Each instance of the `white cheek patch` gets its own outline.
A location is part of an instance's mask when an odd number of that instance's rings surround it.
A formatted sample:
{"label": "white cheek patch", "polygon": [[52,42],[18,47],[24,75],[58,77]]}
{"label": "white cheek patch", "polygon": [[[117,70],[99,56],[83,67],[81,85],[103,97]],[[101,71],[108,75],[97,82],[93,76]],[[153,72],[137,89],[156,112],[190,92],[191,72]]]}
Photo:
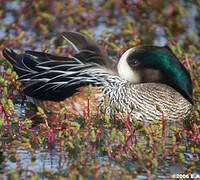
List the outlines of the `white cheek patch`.
{"label": "white cheek patch", "polygon": [[127,62],[127,59],[130,54],[131,53],[136,50],[134,49],[136,48],[132,48],[128,50],[121,56],[121,57],[117,66],[118,72],[120,77],[131,82],[135,83],[139,83],[141,81],[141,77],[139,71],[133,71],[133,70]]}

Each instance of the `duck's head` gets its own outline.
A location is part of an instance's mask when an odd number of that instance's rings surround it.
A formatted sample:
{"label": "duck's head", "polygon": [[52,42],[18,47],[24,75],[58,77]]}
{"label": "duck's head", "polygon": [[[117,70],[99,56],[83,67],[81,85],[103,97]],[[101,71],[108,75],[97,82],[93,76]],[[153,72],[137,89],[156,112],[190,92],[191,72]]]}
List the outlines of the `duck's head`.
{"label": "duck's head", "polygon": [[169,47],[165,46],[166,47],[150,46],[142,46],[138,47],[135,47],[128,50],[122,55],[119,62],[117,67],[118,71],[120,77],[134,83],[142,83],[157,82],[164,83],[171,86],[183,95],[187,100],[193,104],[192,91],[193,88],[191,78],[189,73],[183,65],[173,53]]}

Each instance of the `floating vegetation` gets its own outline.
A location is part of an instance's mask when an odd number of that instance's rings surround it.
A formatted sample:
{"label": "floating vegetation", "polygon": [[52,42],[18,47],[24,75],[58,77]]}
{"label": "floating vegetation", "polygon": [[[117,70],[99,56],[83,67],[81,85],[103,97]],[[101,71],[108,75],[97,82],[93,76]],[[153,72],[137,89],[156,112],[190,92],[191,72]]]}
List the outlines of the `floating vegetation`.
{"label": "floating vegetation", "polygon": [[[102,0],[97,1],[81,0],[56,1],[48,0],[32,1],[0,0],[0,15],[1,19],[0,26],[0,112],[0,177],[11,179],[63,179],[67,178],[72,179],[149,179],[162,179],[195,177],[199,179],[200,173],[200,93],[200,50],[199,41],[200,27],[199,23],[200,15],[200,1],[187,1],[133,0],[118,1],[120,0],[113,0],[108,1]],[[128,115],[118,115],[116,106],[116,116],[112,119],[102,113],[92,117],[86,108],[84,117],[78,117],[69,111],[61,104],[61,112],[50,122],[42,109],[34,106],[23,94],[23,84],[17,81],[17,76],[9,63],[3,58],[1,50],[6,47],[11,47],[21,53],[27,50],[34,50],[47,51],[57,55],[66,56],[72,54],[72,48],[57,35],[63,31],[74,31],[81,32],[98,40],[99,44],[105,48],[112,60],[116,61],[125,50],[134,46],[149,44],[162,45],[168,44],[190,72],[194,86],[194,99],[195,103],[194,110],[189,119],[184,122],[179,122],[175,125],[166,124],[163,131],[163,125],[156,121],[146,125],[134,119],[131,121]],[[88,103],[92,94],[88,93]],[[59,116],[63,116],[62,121],[58,121]],[[167,131],[171,133],[168,138]]]}

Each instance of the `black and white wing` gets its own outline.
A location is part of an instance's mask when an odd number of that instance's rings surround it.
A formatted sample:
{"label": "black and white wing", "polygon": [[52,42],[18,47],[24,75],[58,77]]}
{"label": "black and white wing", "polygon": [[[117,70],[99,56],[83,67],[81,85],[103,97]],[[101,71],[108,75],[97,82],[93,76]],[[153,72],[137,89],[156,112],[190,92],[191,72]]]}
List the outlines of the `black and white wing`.
{"label": "black and white wing", "polygon": [[16,54],[13,50],[6,48],[3,50],[3,54],[6,59],[10,61],[13,66],[19,77],[19,80],[23,82],[25,86],[24,91],[26,95],[39,99],[44,100],[49,100],[58,101],[63,100],[77,92],[79,88],[91,84],[94,86],[101,86],[105,84],[108,77],[109,79],[109,75],[116,74],[111,68],[113,63],[103,51],[96,43],[96,42],[88,38],[82,34],[73,32],[65,32],[61,34],[67,41],[71,43],[74,48],[76,52],[72,58],[66,57],[57,56],[42,52],[31,51],[27,51],[23,54]]}

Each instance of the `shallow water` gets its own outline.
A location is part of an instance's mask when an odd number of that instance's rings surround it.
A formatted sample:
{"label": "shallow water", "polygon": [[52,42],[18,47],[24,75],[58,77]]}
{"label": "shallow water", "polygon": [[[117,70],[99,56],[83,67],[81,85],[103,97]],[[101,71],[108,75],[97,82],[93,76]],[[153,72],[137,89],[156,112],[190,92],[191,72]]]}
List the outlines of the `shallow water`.
{"label": "shallow water", "polygon": [[[69,150],[66,147],[60,150],[61,146],[57,143],[56,143],[51,146],[51,143],[46,143],[43,148],[39,147],[38,149],[33,147],[26,147],[20,145],[13,148],[13,146],[7,147],[7,141],[1,140],[1,148],[6,150],[2,153],[0,159],[1,159],[0,172],[2,174],[8,175],[12,169],[18,168],[20,166],[24,169],[29,170],[23,172],[25,177],[30,175],[32,171],[38,173],[41,178],[46,178],[45,172],[44,174],[45,169],[56,172],[59,174],[64,174],[64,172],[68,170],[68,165],[75,161],[72,157],[65,153]],[[166,161],[159,175],[154,177],[154,175],[151,176],[152,179],[157,178],[162,179],[166,178],[166,174],[172,174],[176,175],[183,172],[187,171],[187,164],[189,164],[194,157],[194,155],[188,147],[184,152],[186,159],[186,163],[174,163],[167,161],[167,158],[172,158],[167,156]],[[194,4],[190,6],[186,6],[187,10],[183,19],[179,20],[185,24],[189,24],[187,28],[187,32],[190,36],[198,32],[197,21],[195,21],[196,16],[198,15],[196,6]],[[20,8],[24,6],[23,2],[20,6],[19,1],[14,1],[6,4],[6,8],[7,12],[5,12],[4,16],[1,20],[1,22],[10,24],[14,23],[15,18],[12,12],[9,11],[16,10],[20,10]],[[103,18],[106,18],[106,15],[102,15],[102,19],[100,18],[98,23],[93,27],[94,31],[94,35],[97,40],[102,38],[100,36],[104,30],[111,33],[117,33],[121,31],[118,26],[113,26],[109,27],[105,24],[101,23]],[[109,160],[109,155],[106,153],[104,154],[100,151],[95,153],[95,157],[99,162],[98,166],[102,166],[107,163],[111,163],[110,167],[109,172],[112,173],[112,167],[120,166],[121,162]],[[168,41],[166,37],[162,26],[158,24],[155,29],[156,35],[152,44],[161,46],[165,45]],[[26,113],[26,101],[21,106],[21,96],[17,96],[19,102],[15,104],[15,110],[23,123],[25,119]],[[135,168],[139,167],[141,162],[133,161],[129,157],[123,161],[124,165],[118,169],[123,168],[130,170],[127,172],[132,172]],[[29,37],[35,37],[37,33],[30,29],[26,18],[22,23],[23,29]],[[0,34],[0,39],[6,35],[6,27],[1,25]],[[19,162],[16,157],[13,158],[7,151],[9,149],[16,149],[14,156],[19,155]],[[147,176],[145,170],[140,170],[144,173],[135,176],[138,179],[146,179]],[[36,45],[35,50],[42,50],[42,42],[38,42],[34,42]],[[32,157],[30,154],[30,149],[33,148],[35,157],[34,165],[29,163],[33,162],[32,161]],[[181,44],[184,44],[185,36],[183,35],[178,35],[179,40],[177,41]],[[200,164],[197,164],[196,169],[192,172],[195,174],[200,174]],[[119,25],[123,27],[123,17],[118,17]],[[12,38],[16,36],[15,30],[9,30],[11,31],[9,35]],[[60,30],[49,32],[49,36],[53,36]],[[110,145],[112,147],[120,144],[118,138],[118,141]],[[199,36],[196,36],[194,44],[199,42]],[[124,40],[118,40],[120,45],[124,45]],[[128,19],[135,19],[132,15],[127,15]],[[3,75],[4,68],[5,67],[1,66],[1,75]],[[166,147],[171,146],[171,142],[166,142]],[[200,61],[199,56],[196,56],[194,60]],[[180,4],[186,5],[187,4],[180,0]],[[25,46],[25,50],[28,50],[30,45]],[[166,11],[169,11],[169,6],[165,7]],[[22,46],[27,42],[23,39]],[[197,153],[195,159],[199,159],[198,155]],[[100,172],[106,172],[103,168]],[[119,57],[119,53],[114,54]],[[32,132],[36,133],[37,129]],[[110,133],[109,130],[105,132]],[[6,157],[9,159],[5,161]],[[133,2],[139,2],[138,0]],[[138,140],[141,138],[138,136]],[[88,158],[92,158],[89,155]],[[58,130],[56,133],[59,134]],[[18,128],[15,129],[18,131]],[[49,42],[48,40],[45,42]]]}

